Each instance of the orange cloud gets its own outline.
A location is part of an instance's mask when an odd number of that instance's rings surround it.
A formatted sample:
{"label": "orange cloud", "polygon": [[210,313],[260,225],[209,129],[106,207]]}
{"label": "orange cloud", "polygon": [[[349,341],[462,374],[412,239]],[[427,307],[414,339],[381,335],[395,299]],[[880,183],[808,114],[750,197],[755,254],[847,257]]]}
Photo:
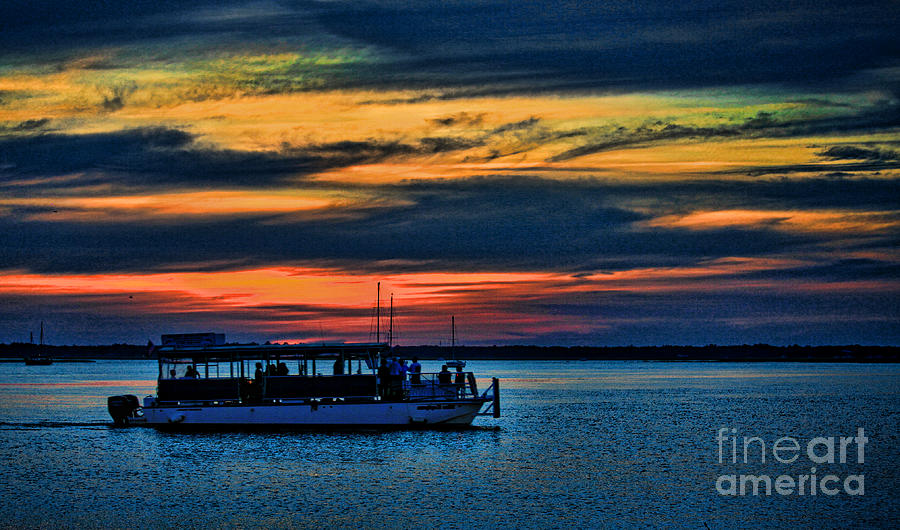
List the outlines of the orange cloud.
{"label": "orange cloud", "polygon": [[698,211],[683,215],[674,215],[664,216],[645,222],[643,226],[650,227],[683,228],[694,230],[707,230],[734,227],[766,227],[783,230],[807,232],[843,232],[866,233],[897,229],[900,225],[900,215],[893,212],[817,211],[779,211],[735,209],[730,210]]}
{"label": "orange cloud", "polygon": [[35,207],[44,208],[52,211],[30,214],[28,219],[51,221],[117,222],[125,219],[144,219],[195,216],[215,216],[253,214],[280,214],[300,212],[323,211],[345,205],[347,201],[326,197],[323,193],[283,191],[279,192],[243,190],[239,191],[220,190],[214,191],[90,197],[49,197],[0,199],[0,206],[13,207]]}

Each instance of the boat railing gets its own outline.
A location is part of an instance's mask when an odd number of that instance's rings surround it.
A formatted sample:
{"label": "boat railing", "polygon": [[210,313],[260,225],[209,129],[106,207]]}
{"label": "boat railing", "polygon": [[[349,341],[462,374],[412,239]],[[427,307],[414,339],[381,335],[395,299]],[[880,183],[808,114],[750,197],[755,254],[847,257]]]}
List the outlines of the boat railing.
{"label": "boat railing", "polygon": [[446,399],[470,399],[479,397],[475,378],[473,372],[437,372],[435,373],[408,374],[405,380],[401,377],[403,393],[409,400]]}
{"label": "boat railing", "polygon": [[324,376],[265,376],[259,381],[241,377],[205,378],[168,378],[158,380],[158,398],[160,402],[272,402],[287,400],[331,398],[338,399],[378,399],[419,401],[428,400],[481,399],[473,372],[438,372],[433,373],[413,373],[406,376],[377,376],[373,374],[355,374]]}
{"label": "boat railing", "polygon": [[237,401],[241,395],[241,380],[237,378],[181,378],[179,379],[159,379],[157,388],[159,401],[164,402],[201,401]]}
{"label": "boat railing", "polygon": [[264,392],[265,398],[276,399],[305,397],[342,398],[373,397],[376,393],[376,376],[371,374],[340,374],[342,375],[319,376],[265,376]]}

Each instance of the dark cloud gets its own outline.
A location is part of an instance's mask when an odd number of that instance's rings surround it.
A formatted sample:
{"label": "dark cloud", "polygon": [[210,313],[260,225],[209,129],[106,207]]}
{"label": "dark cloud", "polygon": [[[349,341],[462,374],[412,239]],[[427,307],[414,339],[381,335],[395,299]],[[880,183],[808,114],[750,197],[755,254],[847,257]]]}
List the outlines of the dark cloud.
{"label": "dark cloud", "polygon": [[341,141],[330,143],[292,147],[286,146],[285,152],[293,154],[300,153],[314,153],[334,159],[345,159],[355,161],[361,161],[365,160],[376,161],[389,157],[415,154],[416,150],[413,146],[396,141],[386,141],[370,139],[366,141]]}
{"label": "dark cloud", "polygon": [[[0,43],[8,54],[27,51],[56,55],[57,60],[91,47],[100,48],[116,45],[164,45],[168,41],[178,39],[189,48],[204,50],[209,44],[208,39],[212,38],[220,44],[238,42],[242,39],[274,40],[301,33],[310,38],[309,9],[316,7],[314,2],[296,2],[292,10],[274,9],[272,4],[259,3],[251,4],[241,0],[201,0],[188,4],[172,0],[136,0],[123,4],[101,0],[84,0],[77,2],[54,0],[36,3],[23,0],[8,0],[0,4]],[[88,68],[105,69],[113,66],[108,59],[98,59],[86,64]]]}
{"label": "dark cloud", "polygon": [[508,123],[500,126],[493,130],[491,134],[501,134],[513,131],[527,130],[533,128],[539,124],[540,119],[536,117],[532,117],[518,122]]}
{"label": "dark cloud", "polygon": [[425,137],[420,140],[421,149],[425,153],[431,153],[435,154],[440,153],[465,150],[477,147],[484,145],[484,140],[478,139],[473,139],[454,137]]}
{"label": "dark cloud", "polygon": [[[294,185],[305,176],[340,167],[442,153],[463,152],[467,159],[487,159],[525,152],[564,138],[587,138],[588,142],[552,157],[551,161],[565,160],[605,150],[640,146],[661,142],[691,139],[699,140],[741,136],[783,136],[827,130],[834,126],[834,120],[784,121],[762,113],[740,124],[702,128],[655,120],[633,128],[611,125],[596,128],[558,131],[543,126],[539,117],[505,124],[475,136],[429,136],[414,142],[372,138],[361,141],[347,141],[302,145],[285,144],[278,152],[251,152],[212,148],[197,141],[189,131],[160,127],[150,127],[106,133],[78,135],[47,133],[0,137],[0,186],[12,195],[35,193],[34,185],[22,184],[22,177],[42,177],[82,173],[83,177],[54,184],[59,187],[82,187],[103,184],[123,189],[147,189],[169,185],[207,189],[211,185],[230,187],[268,187]],[[900,167],[896,151],[881,147],[833,146],[817,153],[824,158],[853,160],[843,164],[824,164],[811,163],[730,169],[721,174],[746,174],[760,176],[769,174],[842,172],[848,174],[889,170]],[[874,111],[842,118],[846,128],[889,125],[900,118],[887,109],[876,120]],[[47,120],[35,120],[14,126],[37,132],[50,125]],[[444,119],[459,122],[476,118],[460,115]],[[464,151],[483,147],[487,149],[469,154]],[[46,184],[35,184],[47,192]]]}
{"label": "dark cloud", "polygon": [[680,124],[657,121],[631,129],[621,126],[606,127],[581,133],[594,137],[600,136],[602,140],[593,142],[570,149],[549,158],[549,162],[559,162],[605,151],[646,145],[650,143],[683,139],[701,139],[731,137],[740,134],[740,127],[731,126],[705,127],[684,126]]}
{"label": "dark cloud", "polygon": [[102,98],[101,106],[104,110],[112,112],[119,110],[125,106],[126,98],[135,92],[138,87],[136,82],[132,81],[121,81],[110,84],[96,87]]}
{"label": "dark cloud", "polygon": [[347,141],[297,146],[285,145],[280,152],[250,152],[211,148],[196,144],[194,135],[182,130],[159,127],[150,127],[115,132],[82,135],[46,134],[0,138],[0,188],[6,187],[11,193],[23,192],[20,177],[65,175],[77,172],[88,172],[81,178],[58,185],[81,187],[103,183],[129,187],[156,187],[170,185],[205,188],[209,185],[271,187],[319,171],[356,164],[375,162],[391,158],[427,155],[463,150],[482,145],[484,140],[450,136],[421,138],[417,143],[372,139],[364,141]]}
{"label": "dark cloud", "polygon": [[869,174],[876,174],[882,171],[900,168],[900,161],[866,161],[840,164],[820,164],[814,163],[747,167],[718,172],[722,174],[738,174],[754,176],[760,176],[799,173],[825,174],[834,177],[848,176],[856,173]]}
{"label": "dark cloud", "polygon": [[[346,208],[341,217],[308,219],[275,214],[209,218],[156,219],[150,224],[138,221],[52,222],[46,218],[47,208],[7,206],[0,237],[0,261],[10,267],[46,272],[156,270],[189,270],[200,262],[205,269],[317,261],[378,268],[382,262],[405,260],[427,269],[476,270],[480,267],[508,270],[544,268],[573,271],[681,264],[715,257],[764,255],[826,246],[838,236],[782,232],[775,227],[742,227],[702,231],[644,226],[653,217],[683,213],[686,204],[695,210],[750,209],[784,210],[810,208],[895,210],[900,208],[900,183],[891,179],[760,179],[754,183],[708,179],[694,182],[626,183],[545,180],[521,174],[514,177],[487,177],[384,186],[359,184],[356,188],[375,202]],[[279,153],[250,153],[204,148],[186,131],[162,128],[148,128],[80,136],[45,134],[0,140],[0,185],[8,197],[26,197],[51,193],[50,186],[79,188],[99,184],[147,193],[177,185],[208,190],[208,185],[246,187],[332,187],[329,182],[304,183],[298,176],[345,165],[468,149],[482,145],[486,138],[430,137],[415,143],[382,140],[346,141],[283,148]],[[502,133],[541,138],[548,133],[535,118],[501,127]],[[51,184],[22,184],[21,177],[63,175],[84,171],[84,178]],[[661,122],[628,134],[686,134]],[[895,243],[897,234],[878,234],[855,244],[882,246]],[[863,161],[883,168],[896,162]],[[342,182],[339,188],[350,193],[355,187]],[[855,162],[843,169],[860,170]]]}
{"label": "dark cloud", "polygon": [[[898,230],[889,228],[861,237],[851,234],[793,234],[768,226],[699,230],[641,226],[652,216],[681,213],[687,204],[696,209],[761,208],[775,210],[829,208],[862,211],[900,209],[899,183],[887,180],[775,179],[744,183],[725,180],[664,183],[609,183],[589,180],[561,182],[522,176],[493,177],[361,187],[366,192],[402,201],[399,206],[372,208],[364,204],[340,218],[293,219],[288,216],[243,216],[237,219],[189,218],[154,223],[105,221],[70,223],[17,219],[17,211],[0,219],[0,262],[8,269],[48,273],[160,272],[237,270],[284,265],[318,266],[353,272],[396,274],[406,272],[535,270],[590,274],[638,268],[679,268],[702,265],[719,258],[819,255],[808,264],[775,270],[722,273],[723,286],[709,276],[678,278],[679,294],[628,289],[579,293],[543,290],[524,300],[479,301],[480,309],[610,320],[610,327],[583,334],[559,333],[499,336],[497,342],[626,344],[778,342],[782,343],[860,342],[858,330],[867,330],[866,340],[888,343],[897,339],[895,293],[845,290],[778,293],[776,289],[747,288],[743,285],[816,285],[860,280],[894,282],[900,277],[897,264],[873,259],[824,259],[838,242],[844,251],[892,252],[900,243]],[[30,296],[19,305],[6,295],[0,305],[16,311],[0,310],[0,320],[20,327],[23,318],[46,319],[49,311],[71,337],[86,343],[85,330],[98,328],[136,331],[129,322],[140,320],[145,337],[178,326],[188,316],[193,326],[235,327],[249,332],[271,330],[271,323],[365,316],[363,311],[296,305],[267,306],[238,313],[220,309],[214,300],[194,300],[181,293],[142,296],[132,316],[121,297],[91,298]],[[433,312],[435,308],[410,308],[407,314]],[[347,151],[369,153],[360,146],[344,146]],[[316,332],[300,333],[292,338],[315,338]],[[640,203],[641,214],[625,207]],[[179,307],[191,307],[190,315],[181,314]],[[654,282],[663,285],[670,280],[662,276]]]}
{"label": "dark cloud", "polygon": [[558,332],[540,338],[541,343],[554,344],[658,345],[663,344],[738,344],[751,343],[790,344],[896,344],[900,337],[898,305],[890,300],[895,294],[887,292],[860,292],[784,291],[738,287],[712,290],[707,284],[706,289],[696,289],[673,296],[668,292],[604,291],[587,294],[576,300],[562,298],[543,300],[533,309],[534,314],[564,315],[573,318],[592,317],[594,322],[607,322],[607,327],[582,334]]}
{"label": "dark cloud", "polygon": [[424,137],[414,144],[392,141],[372,139],[364,141],[343,141],[305,146],[289,147],[285,149],[288,154],[304,153],[320,155],[327,158],[331,166],[335,167],[364,162],[374,162],[383,160],[387,158],[441,153],[468,149],[483,145],[483,140],[447,136],[443,137]]}
{"label": "dark cloud", "polygon": [[[0,138],[0,160],[4,165],[5,171],[0,172],[0,186],[8,187],[5,182],[13,182],[13,187],[20,186],[18,179],[24,176],[38,176],[43,177],[101,170],[107,172],[102,175],[86,176],[71,185],[83,186],[104,182],[121,180],[136,186],[181,180],[203,181],[209,178],[209,173],[190,174],[190,169],[202,169],[203,152],[188,154],[186,150],[194,141],[193,136],[185,131],[160,127],[148,127],[110,133],[71,135],[54,133]],[[227,176],[229,163],[222,164],[220,159],[237,157],[226,152],[211,154],[205,161],[207,171],[222,170]],[[146,173],[155,173],[153,177],[147,178]]]}
{"label": "dark cloud", "polygon": [[[439,267],[472,267],[475,262],[500,264],[506,259],[513,263],[570,263],[577,255],[596,252],[609,232],[641,217],[631,212],[603,205],[602,191],[559,189],[548,183],[520,183],[505,180],[473,182],[467,185],[448,184],[390,187],[380,190],[386,197],[410,200],[412,205],[390,208],[347,210],[348,216],[334,219],[290,220],[271,215],[230,220],[180,219],[176,223],[79,223],[4,221],[2,261],[10,266],[38,270],[112,270],[145,269],[203,261],[234,263],[250,258],[260,264],[323,260],[377,261],[399,259],[440,263]],[[621,235],[615,245],[624,246]]]}
{"label": "dark cloud", "polygon": [[[350,268],[381,270],[402,261],[405,270],[612,270],[651,266],[677,266],[718,257],[765,255],[815,249],[839,239],[848,245],[843,235],[791,233],[769,226],[695,230],[643,226],[652,214],[635,212],[625,205],[654,203],[653,216],[678,214],[687,200],[697,209],[759,208],[785,209],[809,207],[854,208],[897,208],[900,194],[894,181],[867,181],[761,182],[749,185],[724,181],[649,185],[614,185],[590,181],[562,182],[523,177],[486,177],[459,181],[441,181],[359,188],[401,205],[373,207],[365,203],[342,211],[345,215],[329,218],[298,218],[280,215],[242,215],[238,218],[181,218],[169,221],[156,219],[151,225],[143,221],[55,223],[42,216],[41,220],[21,221],[30,211],[14,209],[0,224],[0,260],[9,267],[46,272],[85,272],[220,269],[299,263],[324,263]],[[862,239],[857,244],[888,246],[895,243],[898,235],[889,232]]]}
{"label": "dark cloud", "polygon": [[837,258],[833,261],[798,267],[794,267],[776,270],[748,272],[742,276],[749,278],[767,278],[777,280],[800,280],[820,282],[834,282],[853,281],[863,277],[870,281],[889,280],[893,281],[900,280],[900,264],[896,263],[862,258]]}
{"label": "dark cloud", "polygon": [[761,178],[752,182],[724,179],[713,180],[709,179],[681,181],[662,183],[641,183],[611,184],[604,186],[609,195],[625,202],[645,200],[640,202],[652,204],[653,208],[662,215],[674,212],[688,212],[694,210],[762,209],[770,210],[841,209],[856,211],[884,211],[900,209],[900,182],[893,179],[868,178],[836,179],[825,177],[810,177],[802,179],[774,178]]}
{"label": "dark cloud", "polygon": [[[320,8],[315,1],[297,2],[289,6],[283,3],[236,0],[183,2],[137,0],[125,6],[99,0],[68,2],[58,0],[36,3],[12,0],[0,3],[0,60],[8,67],[28,73],[90,69],[98,74],[115,70],[139,70],[144,68],[173,69],[191,74],[190,83],[166,83],[161,91],[113,75],[95,85],[99,110],[112,112],[124,107],[137,88],[143,90],[142,97],[150,97],[150,104],[166,105],[182,102],[354,86],[356,77],[378,77],[361,59],[368,54],[365,47],[328,33],[315,22],[314,12]],[[261,64],[257,57],[269,54],[297,54],[296,61]]]}
{"label": "dark cloud", "polygon": [[859,160],[892,161],[896,161],[900,160],[900,152],[892,150],[861,147],[850,145],[839,145],[830,147],[817,153],[817,155],[834,160],[846,159]]}
{"label": "dark cloud", "polygon": [[449,127],[458,125],[467,126],[477,126],[482,124],[485,114],[486,113],[471,114],[464,112],[428,120],[433,124],[437,126]]}
{"label": "dark cloud", "polygon": [[[550,157],[550,162],[559,162],[605,151],[646,146],[656,143],[683,140],[701,141],[742,137],[749,138],[774,137],[802,137],[839,132],[892,130],[900,125],[900,106],[895,102],[884,102],[869,108],[865,108],[856,113],[837,117],[819,118],[805,118],[783,117],[773,113],[762,112],[740,123],[725,123],[704,127],[683,124],[665,120],[653,120],[632,128],[613,124],[595,128],[572,131],[588,138],[588,143],[572,148]],[[884,157],[874,158],[870,149],[862,158],[870,160],[897,160],[892,151],[884,151]],[[846,148],[837,147],[837,153],[847,153]],[[830,158],[855,158],[844,156]],[[861,155],[861,150],[852,152]],[[563,132],[556,135],[562,137]]]}
{"label": "dark cloud", "polygon": [[[38,54],[59,65],[91,48],[176,43],[200,54],[265,46],[280,49],[298,49],[313,43],[322,47],[373,47],[388,52],[376,62],[348,65],[318,65],[311,84],[296,72],[266,73],[242,86],[242,90],[288,91],[322,87],[381,87],[439,89],[432,97],[454,97],[454,87],[500,93],[573,90],[584,91],[770,83],[818,84],[845,80],[861,71],[894,65],[900,53],[895,34],[898,17],[894,4],[881,0],[865,0],[852,4],[803,0],[789,3],[704,0],[683,5],[666,1],[582,3],[536,2],[512,3],[495,0],[472,2],[369,2],[288,0],[274,4],[231,1],[211,2],[134,1],[122,6],[100,0],[31,2],[8,0],[0,5],[0,56],[18,57],[23,53]],[[87,67],[110,68],[109,61],[96,61]],[[108,100],[113,107],[121,97],[114,94]]]}
{"label": "dark cloud", "polygon": [[33,119],[24,121],[19,123],[14,126],[8,128],[9,131],[17,132],[30,131],[44,128],[50,123],[50,119],[46,118],[40,119]]}
{"label": "dark cloud", "polygon": [[893,33],[897,16],[883,16],[897,11],[887,3],[873,0],[849,6],[835,2],[799,1],[786,6],[779,2],[747,3],[735,0],[723,2],[702,1],[684,5],[661,1],[634,3],[611,2],[597,3],[418,2],[414,5],[390,3],[329,2],[318,17],[332,32],[360,41],[402,51],[410,59],[392,64],[392,76],[380,81],[411,86],[479,85],[520,82],[534,90],[542,86],[554,90],[569,88],[575,90],[640,86],[678,86],[772,82],[820,83],[838,79],[859,70],[892,64],[900,50]]}

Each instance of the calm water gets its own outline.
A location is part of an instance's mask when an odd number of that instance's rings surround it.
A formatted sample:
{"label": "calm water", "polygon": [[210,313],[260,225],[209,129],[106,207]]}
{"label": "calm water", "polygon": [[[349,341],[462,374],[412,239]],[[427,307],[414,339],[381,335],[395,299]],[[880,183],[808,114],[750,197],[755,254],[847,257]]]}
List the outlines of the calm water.
{"label": "calm water", "polygon": [[[0,525],[7,527],[146,527],[150,526],[227,527],[541,527],[654,526],[727,527],[756,525],[790,527],[897,526],[900,467],[900,366],[877,365],[662,363],[620,362],[469,362],[477,374],[502,378],[503,418],[477,418],[478,428],[458,432],[268,433],[166,434],[143,428],[109,428],[104,399],[111,394],[132,393],[141,396],[154,392],[155,362],[111,361],[38,367],[0,364]],[[817,476],[838,475],[838,495],[752,495],[725,497],[716,492],[717,477],[730,474],[810,475],[806,443],[814,437],[854,436],[860,427],[868,438],[863,463],[857,463],[856,445],[849,445],[847,464],[817,464]],[[804,448],[795,464],[777,464],[769,451],[764,465],[752,451],[749,463],[731,464],[730,442],[724,443],[725,463],[719,463],[716,433],[720,427],[734,428],[738,437],[759,436],[769,445],[782,436],[794,437]],[[864,475],[864,495],[848,496],[839,482],[853,473]]]}

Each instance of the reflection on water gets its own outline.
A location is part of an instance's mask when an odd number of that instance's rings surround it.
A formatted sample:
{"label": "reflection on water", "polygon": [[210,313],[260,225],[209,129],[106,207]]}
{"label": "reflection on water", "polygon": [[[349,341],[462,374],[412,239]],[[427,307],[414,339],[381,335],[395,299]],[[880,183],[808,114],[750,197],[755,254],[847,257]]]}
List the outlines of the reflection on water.
{"label": "reflection on water", "polygon": [[153,389],[156,385],[155,380],[151,381],[145,380],[96,380],[92,381],[76,381],[54,382],[4,382],[0,383],[0,388],[5,387],[55,387],[60,388],[73,387],[99,387],[122,386],[149,388]]}
{"label": "reflection on water", "polygon": [[[847,365],[496,361],[474,361],[469,364],[480,375],[501,377],[504,417],[476,419],[481,428],[450,432],[408,431],[177,434],[142,428],[110,428],[105,408],[107,395],[152,393],[157,367],[153,362],[122,362],[40,367],[8,366],[0,378],[0,465],[5,471],[0,486],[0,518],[5,526],[84,526],[99,527],[198,526],[295,527],[299,526],[554,527],[685,525],[693,527],[889,525],[900,517],[896,501],[900,367],[880,365]],[[715,478],[722,473],[770,471],[766,468],[718,464],[715,431],[722,426],[762,438],[852,435],[861,426],[871,439],[865,458],[866,496],[722,497],[715,492]],[[808,472],[808,462],[786,469],[791,473]],[[837,474],[859,471],[848,465],[834,468]]]}

